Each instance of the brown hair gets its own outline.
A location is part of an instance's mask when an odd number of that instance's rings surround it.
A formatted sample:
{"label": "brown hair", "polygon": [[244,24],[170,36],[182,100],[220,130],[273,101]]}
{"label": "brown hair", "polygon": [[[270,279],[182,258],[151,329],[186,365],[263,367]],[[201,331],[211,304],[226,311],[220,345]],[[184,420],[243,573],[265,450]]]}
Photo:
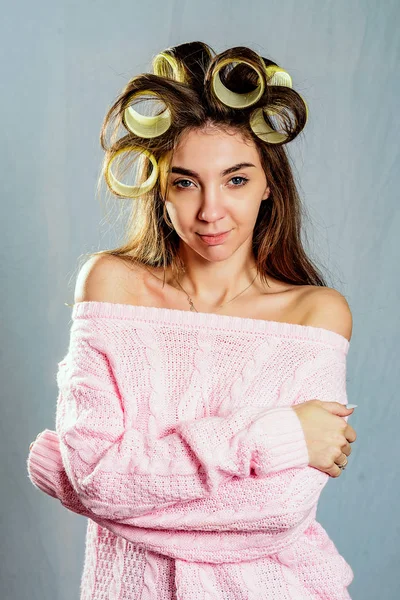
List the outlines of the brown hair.
{"label": "brown hair", "polygon": [[[191,42],[168,48],[157,56],[157,63],[153,60],[153,73],[140,74],[130,80],[106,114],[101,131],[100,141],[105,153],[102,171],[98,184],[98,192],[102,181],[108,184],[107,167],[118,151],[127,150],[123,155],[127,160],[123,170],[133,173],[133,163],[137,158],[137,152],[129,152],[129,147],[138,147],[153,154],[161,173],[153,188],[141,196],[127,200],[130,213],[124,219],[126,226],[124,243],[116,248],[89,254],[94,255],[112,255],[150,266],[170,266],[176,272],[183,268],[178,253],[180,238],[173,228],[166,222],[164,208],[166,174],[171,162],[173,152],[184,133],[191,129],[204,128],[210,125],[239,132],[256,145],[271,193],[268,202],[261,203],[253,234],[253,251],[260,278],[266,283],[268,275],[287,283],[326,286],[323,276],[307,256],[301,241],[301,223],[305,210],[301,203],[284,144],[293,139],[302,131],[307,119],[307,108],[301,96],[293,89],[285,85],[269,85],[265,67],[277,64],[246,47],[234,47],[217,55],[208,45],[202,42]],[[171,110],[171,126],[163,134],[151,138],[139,137],[127,128],[124,119],[125,108],[143,101],[143,94],[148,94],[150,105],[161,100]],[[220,80],[228,89],[238,93],[249,93],[257,87],[258,75],[249,65],[266,74],[264,92],[257,102],[248,107],[240,109],[230,107],[220,101],[212,91],[212,75],[220,62],[231,58],[231,64],[220,69]],[[249,126],[249,116],[256,107],[278,107],[281,117],[280,125],[288,137],[284,143],[266,143]],[[151,173],[152,166],[143,153],[136,182],[144,182]],[[177,68],[173,68],[165,56],[172,57]],[[275,129],[272,118],[267,116],[266,122]],[[114,199],[120,195],[111,189]],[[239,59],[244,60],[247,64],[233,62]],[[122,128],[123,135],[117,139]]]}

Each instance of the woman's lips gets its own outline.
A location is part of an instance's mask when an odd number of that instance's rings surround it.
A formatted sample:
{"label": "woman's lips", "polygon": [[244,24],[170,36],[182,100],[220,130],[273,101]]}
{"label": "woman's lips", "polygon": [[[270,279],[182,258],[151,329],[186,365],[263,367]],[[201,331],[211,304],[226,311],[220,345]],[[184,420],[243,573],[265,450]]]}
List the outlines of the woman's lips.
{"label": "woman's lips", "polygon": [[228,236],[231,230],[228,231],[223,233],[215,236],[209,235],[207,236],[198,234],[201,240],[207,244],[208,245],[216,245],[222,243]]}

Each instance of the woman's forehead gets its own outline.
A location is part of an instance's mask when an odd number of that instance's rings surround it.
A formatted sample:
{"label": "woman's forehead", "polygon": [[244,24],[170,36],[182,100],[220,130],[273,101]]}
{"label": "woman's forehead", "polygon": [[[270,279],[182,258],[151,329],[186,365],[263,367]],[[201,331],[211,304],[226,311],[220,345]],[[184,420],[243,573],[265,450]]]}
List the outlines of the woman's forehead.
{"label": "woman's forehead", "polygon": [[184,166],[190,169],[193,165],[183,165],[183,161],[190,163],[191,159],[195,160],[197,165],[200,162],[205,164],[214,163],[222,170],[224,163],[226,168],[235,163],[244,162],[249,162],[259,164],[258,152],[254,143],[243,138],[242,132],[227,132],[220,130],[209,131],[195,130],[187,133],[180,141],[173,153],[171,162],[171,166]]}

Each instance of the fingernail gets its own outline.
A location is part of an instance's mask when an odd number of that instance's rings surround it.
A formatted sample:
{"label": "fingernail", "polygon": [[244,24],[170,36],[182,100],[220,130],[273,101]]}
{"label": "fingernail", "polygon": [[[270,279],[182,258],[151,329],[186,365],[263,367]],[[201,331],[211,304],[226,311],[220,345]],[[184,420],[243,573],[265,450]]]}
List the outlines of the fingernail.
{"label": "fingernail", "polygon": [[356,407],[359,405],[353,404],[348,404],[347,403],[346,408],[351,409]]}

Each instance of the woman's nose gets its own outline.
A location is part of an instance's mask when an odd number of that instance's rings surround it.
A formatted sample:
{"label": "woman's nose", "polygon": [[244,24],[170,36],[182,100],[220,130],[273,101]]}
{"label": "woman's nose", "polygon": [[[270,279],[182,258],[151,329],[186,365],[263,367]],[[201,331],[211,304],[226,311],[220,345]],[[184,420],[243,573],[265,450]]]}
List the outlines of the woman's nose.
{"label": "woman's nose", "polygon": [[214,186],[210,186],[203,190],[201,198],[201,206],[199,212],[201,218],[208,221],[217,219],[224,215],[224,209],[223,203],[222,196],[221,192],[218,187]]}

